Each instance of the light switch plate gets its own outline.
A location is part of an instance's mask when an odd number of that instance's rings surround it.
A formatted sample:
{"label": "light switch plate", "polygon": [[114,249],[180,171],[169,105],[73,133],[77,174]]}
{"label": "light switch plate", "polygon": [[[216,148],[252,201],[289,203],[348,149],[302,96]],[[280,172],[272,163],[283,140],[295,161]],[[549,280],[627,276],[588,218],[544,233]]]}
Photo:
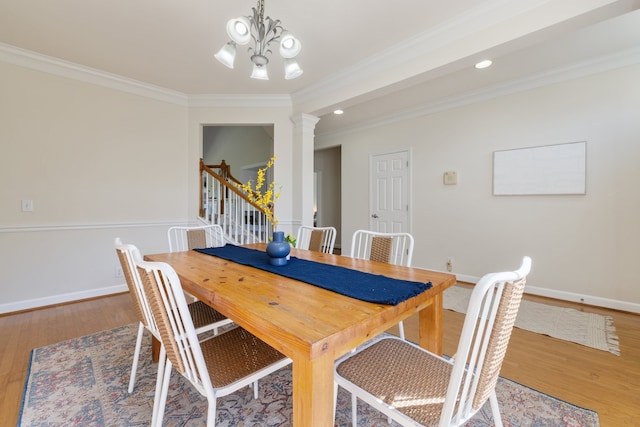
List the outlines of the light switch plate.
{"label": "light switch plate", "polygon": [[23,200],[21,201],[22,211],[25,212],[32,212],[33,210],[33,200]]}

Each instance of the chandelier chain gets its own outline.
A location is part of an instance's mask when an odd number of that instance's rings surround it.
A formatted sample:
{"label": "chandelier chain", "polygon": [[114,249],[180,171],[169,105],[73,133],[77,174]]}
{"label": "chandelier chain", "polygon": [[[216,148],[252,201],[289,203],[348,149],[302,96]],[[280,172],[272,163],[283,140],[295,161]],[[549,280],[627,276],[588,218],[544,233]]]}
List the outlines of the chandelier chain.
{"label": "chandelier chain", "polygon": [[259,0],[258,5],[258,14],[260,22],[261,23],[263,22],[264,14],[264,0]]}

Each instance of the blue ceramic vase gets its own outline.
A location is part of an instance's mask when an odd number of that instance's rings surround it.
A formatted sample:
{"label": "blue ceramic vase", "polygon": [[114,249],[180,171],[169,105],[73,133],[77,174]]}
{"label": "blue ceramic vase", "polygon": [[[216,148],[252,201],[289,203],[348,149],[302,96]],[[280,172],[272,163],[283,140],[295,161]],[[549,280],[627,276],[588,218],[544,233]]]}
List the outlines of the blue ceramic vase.
{"label": "blue ceramic vase", "polygon": [[287,261],[287,257],[290,252],[290,245],[284,239],[284,232],[280,231],[275,231],[273,234],[273,238],[271,242],[267,244],[266,252],[269,256],[269,262],[271,265],[278,266],[286,265]]}

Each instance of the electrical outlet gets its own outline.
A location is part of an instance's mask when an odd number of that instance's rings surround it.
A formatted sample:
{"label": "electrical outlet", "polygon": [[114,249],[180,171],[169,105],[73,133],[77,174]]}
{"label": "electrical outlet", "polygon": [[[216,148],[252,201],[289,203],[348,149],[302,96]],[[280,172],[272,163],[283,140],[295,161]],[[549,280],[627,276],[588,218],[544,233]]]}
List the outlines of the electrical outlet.
{"label": "electrical outlet", "polygon": [[447,271],[450,272],[452,271],[452,266],[453,260],[450,256],[447,260],[446,265]]}
{"label": "electrical outlet", "polygon": [[116,265],[114,273],[115,278],[124,278],[124,273],[122,267]]}
{"label": "electrical outlet", "polygon": [[457,172],[453,171],[448,171],[443,174],[443,183],[446,185],[456,185],[457,183]]}

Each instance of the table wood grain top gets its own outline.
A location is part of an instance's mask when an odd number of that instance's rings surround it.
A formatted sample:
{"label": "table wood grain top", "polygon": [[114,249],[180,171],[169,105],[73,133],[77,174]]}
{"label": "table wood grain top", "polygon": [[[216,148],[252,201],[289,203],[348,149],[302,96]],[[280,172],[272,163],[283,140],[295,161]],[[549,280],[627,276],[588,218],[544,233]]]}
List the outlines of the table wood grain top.
{"label": "table wood grain top", "polygon": [[[291,256],[404,280],[433,283],[431,289],[395,306],[370,303],[352,298],[289,278],[194,251],[147,255],[146,260],[167,262],[177,271],[185,290],[224,314],[246,329],[259,336],[271,345],[290,357],[295,352],[304,352],[311,360],[326,352],[332,352],[335,359],[361,343],[385,330],[429,304],[433,297],[455,283],[455,275],[356,259],[344,256],[292,249]],[[248,245],[259,250],[264,249],[264,244]]]}

